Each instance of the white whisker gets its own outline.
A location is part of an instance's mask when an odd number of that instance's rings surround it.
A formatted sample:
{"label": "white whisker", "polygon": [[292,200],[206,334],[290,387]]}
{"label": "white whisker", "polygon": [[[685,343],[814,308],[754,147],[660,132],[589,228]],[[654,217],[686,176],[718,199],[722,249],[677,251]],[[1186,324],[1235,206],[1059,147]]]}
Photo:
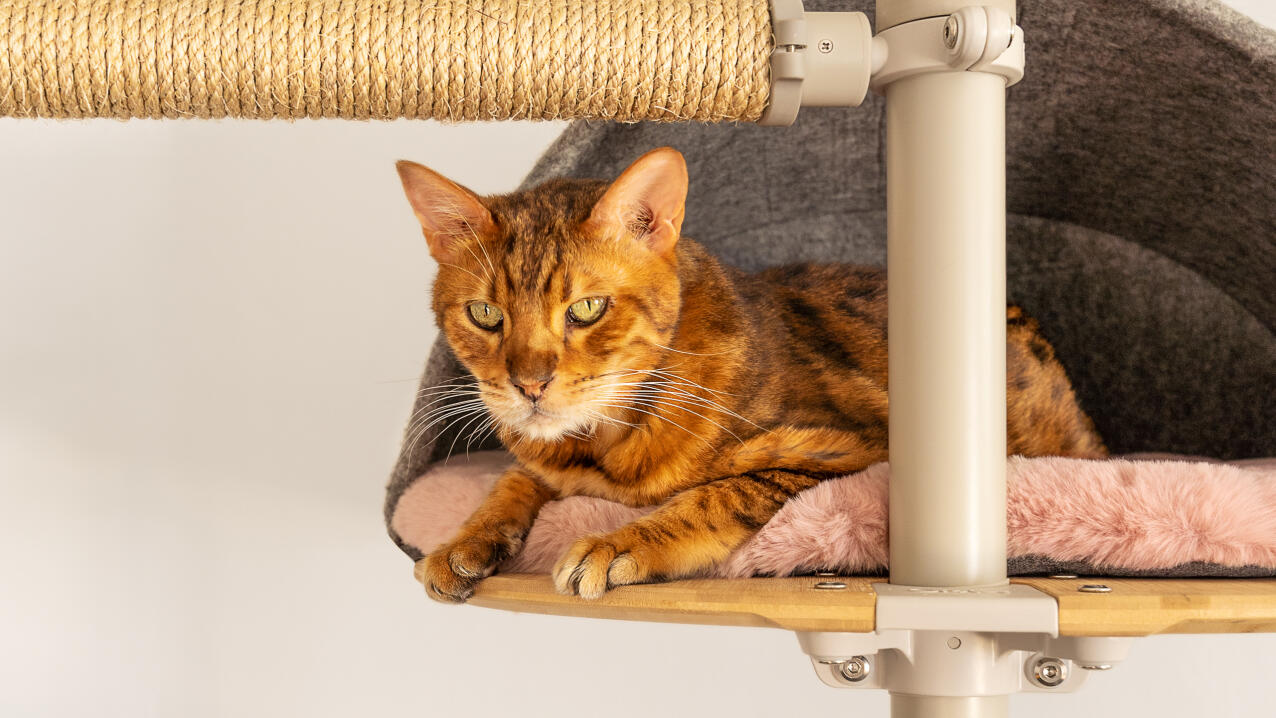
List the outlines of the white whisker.
{"label": "white whisker", "polygon": [[689,435],[701,440],[712,449],[713,445],[709,441],[698,435],[669,418],[660,415],[631,405],[613,404],[603,403],[595,401],[590,403],[600,406],[607,406],[612,408],[625,409],[639,412],[653,417],[666,422],[680,429]]}
{"label": "white whisker", "polygon": [[731,353],[730,351],[726,351],[715,353],[701,353],[691,352],[675,349],[671,347],[665,346],[655,342],[650,342],[655,346],[665,350],[681,354],[693,356],[699,356],[708,357],[725,355]]}

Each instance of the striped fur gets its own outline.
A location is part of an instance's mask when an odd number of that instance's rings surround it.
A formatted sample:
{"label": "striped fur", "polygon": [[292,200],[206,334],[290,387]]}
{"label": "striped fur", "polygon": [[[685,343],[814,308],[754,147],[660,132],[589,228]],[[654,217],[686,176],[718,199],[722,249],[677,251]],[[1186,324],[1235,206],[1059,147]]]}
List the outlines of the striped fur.
{"label": "striped fur", "polygon": [[[681,156],[667,148],[643,156],[615,182],[558,179],[521,193],[481,198],[419,166],[400,163],[404,185],[440,266],[432,299],[436,317],[456,356],[477,380],[473,390],[494,420],[494,430],[518,460],[452,541],[427,557],[427,592],[438,600],[463,601],[500,560],[517,552],[540,506],[556,497],[584,494],[657,510],[614,532],[580,539],[559,561],[553,575],[559,590],[593,599],[614,586],[695,575],[722,561],[757,531],[789,499],[823,479],[860,470],[887,457],[886,282],[882,270],[848,265],[794,265],[748,274],[720,264],[693,240],[679,237],[686,182]],[[1106,452],[1037,324],[1013,306],[1008,309],[1008,433],[1010,454],[1100,456]],[[565,315],[573,301],[605,297],[609,307],[597,323],[581,327]],[[494,331],[475,326],[465,307],[476,300],[501,309],[505,319]]]}

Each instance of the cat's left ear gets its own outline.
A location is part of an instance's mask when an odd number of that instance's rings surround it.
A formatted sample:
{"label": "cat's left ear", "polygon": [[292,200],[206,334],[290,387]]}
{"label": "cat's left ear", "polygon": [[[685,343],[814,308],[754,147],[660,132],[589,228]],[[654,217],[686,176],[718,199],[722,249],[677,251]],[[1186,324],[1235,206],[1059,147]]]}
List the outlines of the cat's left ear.
{"label": "cat's left ear", "polygon": [[590,231],[605,236],[630,236],[643,242],[655,253],[663,255],[673,250],[679,237],[684,216],[688,182],[686,163],[682,155],[670,146],[647,152],[627,168],[609,187],[593,209],[586,225]]}

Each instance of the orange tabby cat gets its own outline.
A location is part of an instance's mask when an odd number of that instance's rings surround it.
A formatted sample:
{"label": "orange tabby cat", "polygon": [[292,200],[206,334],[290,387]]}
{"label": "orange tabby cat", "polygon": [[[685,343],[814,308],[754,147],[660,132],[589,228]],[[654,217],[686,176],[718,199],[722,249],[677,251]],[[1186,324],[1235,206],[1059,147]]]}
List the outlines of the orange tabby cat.
{"label": "orange tabby cat", "polygon": [[[693,575],[720,561],[767,522],[786,501],[825,478],[857,471],[887,458],[886,283],[882,270],[846,265],[792,265],[749,274],[721,265],[697,243],[680,236],[688,180],[683,156],[669,147],[642,156],[613,182],[556,179],[524,192],[481,198],[419,164],[399,162],[400,177],[439,268],[432,298],[437,321],[459,361],[471,372],[501,440],[517,459],[454,539],[426,557],[427,593],[440,601],[465,601],[502,560],[517,552],[542,504],[559,496],[588,495],[636,506],[659,506],[654,512],[612,533],[581,538],[561,557],[552,575],[558,590],[594,599],[613,586]],[[1034,321],[1012,306],[1008,311],[1008,439],[1011,454],[1101,456],[1106,451]]]}

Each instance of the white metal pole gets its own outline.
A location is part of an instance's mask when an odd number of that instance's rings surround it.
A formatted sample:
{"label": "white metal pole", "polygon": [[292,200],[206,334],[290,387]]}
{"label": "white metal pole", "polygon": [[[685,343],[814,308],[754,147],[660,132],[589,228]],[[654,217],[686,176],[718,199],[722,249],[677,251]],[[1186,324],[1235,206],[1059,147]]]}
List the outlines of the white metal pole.
{"label": "white metal pole", "polygon": [[[887,125],[888,336],[890,409],[890,581],[894,584],[950,588],[1006,584],[1005,387],[1005,77],[985,72],[940,70],[902,77],[886,85]],[[1008,696],[955,697],[892,693],[892,718],[1000,718],[1009,715]],[[879,0],[878,29],[954,12],[953,0]],[[1013,18],[1013,0],[999,0]]]}
{"label": "white metal pole", "polygon": [[1005,278],[1004,78],[987,72],[947,72],[922,73],[887,85],[887,183],[890,432],[890,581],[895,584],[955,587],[1006,583],[1005,451]]}
{"label": "white metal pole", "polygon": [[891,705],[891,718],[1001,718],[1009,715],[1009,696],[1001,696],[977,698],[949,697],[926,697],[892,694]]}

